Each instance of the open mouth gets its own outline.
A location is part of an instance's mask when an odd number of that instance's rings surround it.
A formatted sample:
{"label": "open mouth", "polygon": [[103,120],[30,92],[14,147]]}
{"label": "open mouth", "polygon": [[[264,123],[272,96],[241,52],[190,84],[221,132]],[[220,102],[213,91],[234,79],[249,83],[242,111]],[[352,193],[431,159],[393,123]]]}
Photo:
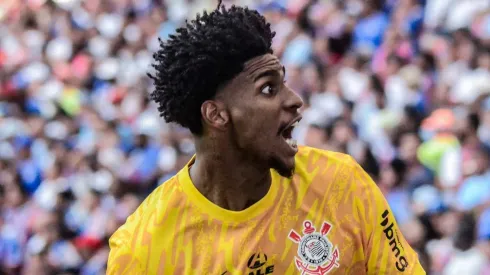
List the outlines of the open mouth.
{"label": "open mouth", "polygon": [[298,126],[299,122],[299,120],[297,120],[293,123],[287,126],[285,126],[281,132],[280,130],[280,135],[289,146],[290,147],[295,151],[297,150],[297,142],[296,140],[292,138],[292,133],[295,127]]}

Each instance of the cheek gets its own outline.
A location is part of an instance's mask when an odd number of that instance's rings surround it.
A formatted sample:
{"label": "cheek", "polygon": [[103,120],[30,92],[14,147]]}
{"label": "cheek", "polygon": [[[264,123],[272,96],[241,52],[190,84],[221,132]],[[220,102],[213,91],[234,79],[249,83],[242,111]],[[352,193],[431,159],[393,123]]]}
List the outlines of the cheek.
{"label": "cheek", "polygon": [[236,137],[240,147],[244,147],[257,146],[257,144],[264,144],[276,134],[277,128],[277,123],[275,123],[275,119],[255,108],[244,108],[240,109],[236,109],[231,112],[231,116]]}
{"label": "cheek", "polygon": [[235,131],[237,135],[246,137],[254,133],[254,128],[258,125],[255,122],[256,119],[253,112],[247,108],[241,108],[239,109],[233,109],[231,113],[231,118],[233,125]]}

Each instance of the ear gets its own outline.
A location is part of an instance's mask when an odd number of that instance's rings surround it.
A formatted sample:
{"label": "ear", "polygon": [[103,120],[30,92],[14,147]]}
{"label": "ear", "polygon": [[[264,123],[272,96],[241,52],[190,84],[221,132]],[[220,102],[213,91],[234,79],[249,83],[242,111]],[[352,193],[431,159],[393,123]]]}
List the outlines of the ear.
{"label": "ear", "polygon": [[204,123],[210,127],[221,130],[225,130],[229,121],[229,115],[227,111],[223,102],[212,100],[206,100],[201,106],[201,115]]}

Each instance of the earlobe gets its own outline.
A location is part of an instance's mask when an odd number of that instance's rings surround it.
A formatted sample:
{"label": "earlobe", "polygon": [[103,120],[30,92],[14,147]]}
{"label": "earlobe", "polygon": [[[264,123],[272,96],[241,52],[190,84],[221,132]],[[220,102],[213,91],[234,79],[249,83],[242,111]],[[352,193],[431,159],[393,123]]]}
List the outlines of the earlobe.
{"label": "earlobe", "polygon": [[213,128],[217,129],[224,130],[229,120],[229,116],[228,113],[221,102],[209,100],[204,102],[201,106],[201,112],[202,118],[204,123]]}

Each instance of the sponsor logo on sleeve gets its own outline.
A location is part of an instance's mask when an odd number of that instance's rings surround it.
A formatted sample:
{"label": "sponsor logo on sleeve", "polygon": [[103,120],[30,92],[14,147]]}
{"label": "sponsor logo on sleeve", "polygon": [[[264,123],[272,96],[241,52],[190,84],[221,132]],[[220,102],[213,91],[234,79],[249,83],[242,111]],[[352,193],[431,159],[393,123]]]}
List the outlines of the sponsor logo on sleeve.
{"label": "sponsor logo on sleeve", "polygon": [[395,266],[400,272],[404,272],[409,265],[407,260],[405,257],[404,249],[401,243],[396,229],[393,221],[390,222],[389,215],[389,211],[385,210],[382,214],[382,221],[380,224],[383,228],[383,232],[386,238],[388,239],[390,247],[396,258]]}

